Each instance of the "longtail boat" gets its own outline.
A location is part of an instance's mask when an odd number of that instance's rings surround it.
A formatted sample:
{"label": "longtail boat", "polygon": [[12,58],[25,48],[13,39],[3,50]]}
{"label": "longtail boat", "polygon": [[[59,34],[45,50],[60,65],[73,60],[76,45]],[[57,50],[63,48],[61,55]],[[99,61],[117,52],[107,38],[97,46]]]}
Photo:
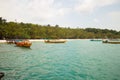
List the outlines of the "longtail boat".
{"label": "longtail boat", "polygon": [[67,40],[59,39],[50,39],[48,40],[44,40],[45,43],[65,43],[66,41]]}
{"label": "longtail boat", "polygon": [[29,40],[22,40],[24,41],[20,41],[15,43],[17,47],[18,46],[23,47],[28,47],[29,49],[32,44]]}
{"label": "longtail boat", "polygon": [[106,39],[101,42],[106,43],[116,44],[120,44],[120,39]]}

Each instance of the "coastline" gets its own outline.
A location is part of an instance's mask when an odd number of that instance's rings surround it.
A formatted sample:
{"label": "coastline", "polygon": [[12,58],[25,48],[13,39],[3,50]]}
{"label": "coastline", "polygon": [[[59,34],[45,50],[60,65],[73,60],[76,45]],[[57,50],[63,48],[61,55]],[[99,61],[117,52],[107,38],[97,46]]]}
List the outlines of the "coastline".
{"label": "coastline", "polygon": [[[29,41],[33,42],[44,41],[43,39],[29,39]],[[7,41],[5,40],[0,40],[0,43],[7,43]]]}
{"label": "coastline", "polygon": [[[45,39],[28,39],[29,41],[34,42],[44,42]],[[59,39],[62,40],[72,41],[75,40],[90,40],[88,39]],[[0,43],[7,43],[7,41],[5,40],[0,40]]]}
{"label": "coastline", "polygon": [[8,41],[4,40],[0,40],[0,43],[6,43]]}
{"label": "coastline", "polygon": [[44,39],[29,39],[29,41],[33,42],[44,41]]}
{"label": "coastline", "polygon": [[[28,39],[29,41],[34,42],[44,42],[45,39]],[[7,43],[7,41],[5,40],[0,40],[0,43]],[[69,40],[76,40],[74,39],[63,39],[68,41]],[[62,40],[61,38],[60,40]]]}

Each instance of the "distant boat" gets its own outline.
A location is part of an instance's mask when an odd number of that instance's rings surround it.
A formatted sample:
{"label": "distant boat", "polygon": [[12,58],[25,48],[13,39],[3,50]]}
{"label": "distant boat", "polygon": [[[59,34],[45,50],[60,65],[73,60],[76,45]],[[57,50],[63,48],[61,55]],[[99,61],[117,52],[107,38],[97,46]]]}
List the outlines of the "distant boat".
{"label": "distant boat", "polygon": [[102,39],[90,39],[90,41],[102,41]]}
{"label": "distant boat", "polygon": [[101,42],[105,43],[118,44],[120,44],[120,39],[105,39]]}
{"label": "distant boat", "polygon": [[9,44],[14,44],[15,42],[15,40],[13,39],[8,39],[5,41]]}
{"label": "distant boat", "polygon": [[23,47],[28,47],[29,49],[32,44],[29,40],[22,40],[24,41],[20,41],[15,43],[17,47],[18,46]]}
{"label": "distant boat", "polygon": [[50,39],[48,40],[44,40],[45,43],[65,43],[66,41],[67,40],[59,39]]}

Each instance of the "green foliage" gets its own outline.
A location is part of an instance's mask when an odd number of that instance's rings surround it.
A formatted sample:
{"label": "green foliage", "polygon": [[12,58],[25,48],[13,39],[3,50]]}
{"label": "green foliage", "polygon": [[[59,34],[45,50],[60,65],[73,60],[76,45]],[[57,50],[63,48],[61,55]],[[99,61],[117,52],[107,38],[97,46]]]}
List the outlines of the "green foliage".
{"label": "green foliage", "polygon": [[63,38],[64,39],[82,39],[97,38],[105,38],[106,35],[109,38],[120,38],[120,30],[119,32],[114,30],[103,29],[89,28],[83,29],[79,28],[73,29],[69,28],[65,28],[59,27],[60,26],[56,24],[55,26],[52,26],[49,24],[45,26],[38,25],[36,24],[26,23],[20,22],[22,23],[10,22],[6,22],[6,21],[4,18],[3,20],[1,16],[0,19],[0,39],[5,39],[3,38],[10,39],[24,39],[22,38],[26,39],[24,38],[28,39],[32,38],[33,39],[59,39]]}

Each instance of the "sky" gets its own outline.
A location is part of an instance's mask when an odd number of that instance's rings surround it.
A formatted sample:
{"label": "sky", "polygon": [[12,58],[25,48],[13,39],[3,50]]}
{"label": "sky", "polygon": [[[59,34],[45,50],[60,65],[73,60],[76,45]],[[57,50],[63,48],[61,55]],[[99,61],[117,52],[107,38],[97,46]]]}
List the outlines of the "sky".
{"label": "sky", "polygon": [[14,21],[28,23],[32,23],[41,25],[45,25],[49,24],[53,26],[55,25],[59,25],[61,27],[81,28],[96,28],[107,29],[111,29],[120,31],[120,0],[0,0],[0,16],[8,21]]}

